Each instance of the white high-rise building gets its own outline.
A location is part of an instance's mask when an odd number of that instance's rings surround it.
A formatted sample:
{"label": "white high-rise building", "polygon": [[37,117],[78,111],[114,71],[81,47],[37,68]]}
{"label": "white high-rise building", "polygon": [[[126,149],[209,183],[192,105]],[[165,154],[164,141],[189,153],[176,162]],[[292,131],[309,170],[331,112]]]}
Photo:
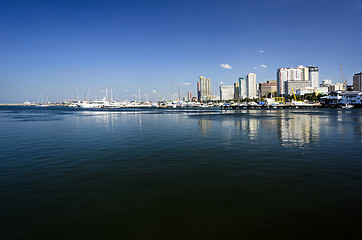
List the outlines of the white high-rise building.
{"label": "white high-rise building", "polygon": [[221,101],[228,100],[233,100],[234,98],[234,86],[232,85],[222,85],[224,86],[220,86],[220,99]]}
{"label": "white high-rise building", "polygon": [[254,73],[249,73],[246,77],[246,88],[247,98],[248,98],[252,99],[257,97],[257,93],[256,74]]}
{"label": "white high-rise building", "polygon": [[314,88],[317,88],[319,85],[319,71],[318,67],[310,66],[308,66],[309,74],[309,81],[311,82],[310,86]]}
{"label": "white high-rise building", "polygon": [[210,99],[211,95],[211,80],[202,76],[200,76],[200,93],[201,101],[206,101]]}

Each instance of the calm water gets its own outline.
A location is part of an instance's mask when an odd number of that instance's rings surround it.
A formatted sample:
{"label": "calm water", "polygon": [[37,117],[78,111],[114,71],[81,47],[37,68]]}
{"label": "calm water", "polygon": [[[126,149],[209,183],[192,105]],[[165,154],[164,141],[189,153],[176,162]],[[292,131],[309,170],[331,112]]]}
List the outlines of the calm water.
{"label": "calm water", "polygon": [[75,239],[258,239],[310,237],[317,235],[321,237],[340,235],[359,234],[362,223],[362,113],[361,109],[261,110],[162,110],[158,109],[128,110],[84,110],[64,108],[0,107],[0,213],[1,239]]}

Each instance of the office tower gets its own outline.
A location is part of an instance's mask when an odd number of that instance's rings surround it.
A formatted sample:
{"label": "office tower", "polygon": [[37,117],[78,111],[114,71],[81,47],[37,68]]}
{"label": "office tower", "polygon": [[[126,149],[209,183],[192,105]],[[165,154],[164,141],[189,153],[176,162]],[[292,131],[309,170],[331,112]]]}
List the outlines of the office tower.
{"label": "office tower", "polygon": [[211,95],[211,80],[202,76],[200,76],[200,89],[201,101],[205,101],[209,100],[209,99]]}
{"label": "office tower", "polygon": [[246,86],[247,98],[248,98],[252,99],[257,97],[256,88],[256,74],[253,73],[249,73],[246,77]]}
{"label": "office tower", "polygon": [[243,99],[247,97],[246,84],[246,79],[242,77],[240,77],[239,80],[239,99]]}
{"label": "office tower", "polygon": [[353,80],[353,90],[356,91],[362,91],[362,72],[359,73],[355,74],[354,73]]}
{"label": "office tower", "polygon": [[240,99],[239,93],[240,91],[239,86],[239,82],[235,82],[237,83],[234,83],[234,99]]}
{"label": "office tower", "polygon": [[222,85],[224,86],[220,86],[220,99],[221,101],[228,100],[233,100],[234,98],[234,86],[232,85]]}

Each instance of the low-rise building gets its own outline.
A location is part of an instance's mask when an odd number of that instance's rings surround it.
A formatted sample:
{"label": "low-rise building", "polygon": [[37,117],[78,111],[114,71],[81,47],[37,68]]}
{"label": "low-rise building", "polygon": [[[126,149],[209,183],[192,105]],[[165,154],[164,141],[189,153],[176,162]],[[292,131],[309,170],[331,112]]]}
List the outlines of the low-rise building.
{"label": "low-rise building", "polygon": [[259,87],[260,96],[264,97],[268,95],[266,94],[277,92],[277,82],[276,80],[274,81],[269,81],[262,83],[257,84],[259,85],[258,89]]}
{"label": "low-rise building", "polygon": [[[293,94],[293,93],[294,90],[294,94],[298,89],[302,89],[310,86],[310,81],[296,80],[292,81],[285,81],[285,88],[284,86],[285,91],[285,95],[288,96]],[[293,91],[292,90],[293,88]]]}
{"label": "low-rise building", "polygon": [[349,92],[346,92],[341,94],[341,99],[339,101],[340,104],[344,105],[348,104],[353,105],[360,105],[362,104],[361,99],[362,101],[362,91],[353,91]]}
{"label": "low-rise building", "polygon": [[326,94],[330,91],[328,91],[328,87],[320,87],[316,88],[310,87],[305,87],[307,88],[298,89],[295,93],[296,95],[300,95],[302,96],[306,94],[314,94],[312,93],[319,94]]}
{"label": "low-rise building", "polygon": [[321,98],[321,103],[325,105],[335,106],[342,105],[347,105],[347,104],[356,106],[361,107],[362,105],[362,91],[356,91],[344,92],[340,90],[337,91],[331,92],[330,91],[329,95]]}
{"label": "low-rise building", "polygon": [[320,101],[321,101],[322,104],[327,105],[334,106],[339,105],[342,98],[342,91],[340,90],[336,91],[334,91],[329,93],[328,96],[321,97]]}

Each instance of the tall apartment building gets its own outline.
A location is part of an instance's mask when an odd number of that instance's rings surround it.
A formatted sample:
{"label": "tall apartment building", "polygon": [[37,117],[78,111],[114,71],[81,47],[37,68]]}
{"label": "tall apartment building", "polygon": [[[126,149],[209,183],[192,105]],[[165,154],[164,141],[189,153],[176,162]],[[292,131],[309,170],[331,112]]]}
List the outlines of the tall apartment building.
{"label": "tall apartment building", "polygon": [[200,76],[200,101],[208,101],[211,96],[211,80],[202,76]]}
{"label": "tall apartment building", "polygon": [[246,77],[246,92],[247,98],[255,98],[257,97],[257,93],[256,88],[257,88],[256,79],[256,74],[254,73],[249,73]]}
{"label": "tall apartment building", "polygon": [[354,73],[353,80],[353,90],[356,91],[362,91],[362,72],[359,73],[355,74]]}
{"label": "tall apartment building", "polygon": [[[280,96],[286,96],[291,94],[291,88],[294,84],[295,87],[310,87],[317,88],[319,80],[319,72],[318,67],[312,66],[305,67],[301,66],[297,68],[279,68],[277,71],[277,94]],[[289,89],[284,88],[288,84]],[[291,83],[296,80],[295,84]],[[293,87],[294,91],[298,90]]]}
{"label": "tall apartment building", "polygon": [[223,85],[221,86],[220,87],[220,99],[221,101],[228,100],[233,100],[234,98],[234,86],[232,85]]}

